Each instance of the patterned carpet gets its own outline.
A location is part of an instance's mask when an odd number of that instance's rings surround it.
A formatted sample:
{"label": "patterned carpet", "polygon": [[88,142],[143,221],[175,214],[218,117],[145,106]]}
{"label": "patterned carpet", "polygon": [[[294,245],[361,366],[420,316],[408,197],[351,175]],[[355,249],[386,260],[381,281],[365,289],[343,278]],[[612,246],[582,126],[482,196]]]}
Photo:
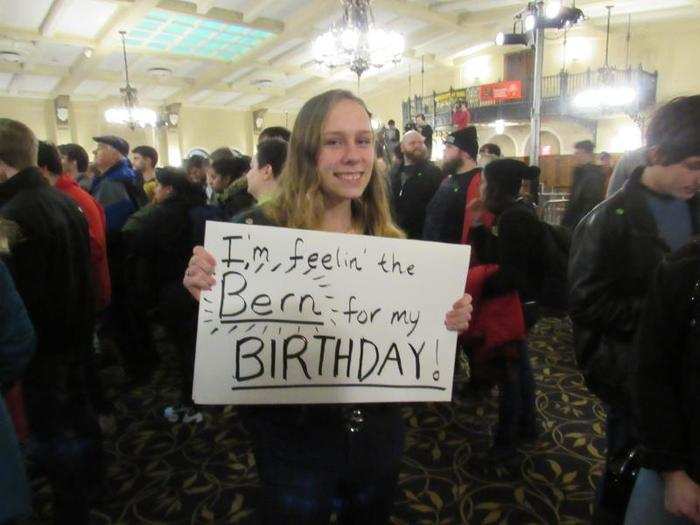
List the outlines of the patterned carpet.
{"label": "patterned carpet", "polygon": [[[544,319],[537,325],[530,339],[532,360],[537,386],[537,408],[544,433],[536,443],[519,449],[517,458],[507,464],[489,467],[481,458],[490,445],[490,435],[496,419],[496,400],[490,393],[478,398],[462,393],[464,377],[458,375],[453,403],[408,405],[403,412],[409,429],[400,484],[392,524],[573,524],[590,522],[594,487],[602,468],[603,441],[603,409],[585,389],[573,361],[570,324],[567,320]],[[162,416],[163,407],[176,401],[177,370],[168,364],[169,347],[162,345],[163,364],[151,386],[115,397],[117,431],[106,439],[110,495],[91,513],[94,524],[147,524],[256,523],[255,497],[258,480],[249,437],[239,422],[234,407],[207,409],[204,423],[197,425],[170,424]],[[35,497],[35,523],[47,523],[51,514],[50,493],[44,479],[36,478],[32,481]],[[116,382],[118,367],[106,370],[105,380]]]}

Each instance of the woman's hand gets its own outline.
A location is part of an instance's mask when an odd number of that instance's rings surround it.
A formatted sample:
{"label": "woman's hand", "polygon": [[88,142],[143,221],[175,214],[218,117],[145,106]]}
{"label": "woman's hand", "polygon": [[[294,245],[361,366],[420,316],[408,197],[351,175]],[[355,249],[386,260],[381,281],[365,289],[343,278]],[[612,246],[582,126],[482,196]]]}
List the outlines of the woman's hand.
{"label": "woman's hand", "polygon": [[465,332],[469,327],[473,308],[472,305],[472,297],[468,294],[464,294],[453,306],[451,311],[448,312],[445,317],[445,325],[449,331]]}
{"label": "woman's hand", "polygon": [[687,518],[696,524],[700,523],[700,487],[683,471],[664,472],[663,477],[665,481],[665,506],[667,511],[675,516]]}
{"label": "woman's hand", "polygon": [[212,254],[208,252],[201,246],[196,246],[193,250],[193,254],[189,261],[183,280],[183,284],[193,297],[199,302],[202,290],[208,291],[216,282],[214,275],[216,262]]}

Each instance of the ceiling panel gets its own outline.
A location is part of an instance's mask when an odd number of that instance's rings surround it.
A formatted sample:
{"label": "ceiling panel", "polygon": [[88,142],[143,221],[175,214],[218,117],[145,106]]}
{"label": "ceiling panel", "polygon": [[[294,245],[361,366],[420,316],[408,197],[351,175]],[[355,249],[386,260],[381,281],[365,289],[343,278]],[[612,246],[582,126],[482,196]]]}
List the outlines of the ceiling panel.
{"label": "ceiling panel", "polygon": [[309,75],[302,73],[288,76],[281,82],[285,88],[291,88],[304,81],[308,79]]}
{"label": "ceiling panel", "polygon": [[432,8],[439,12],[476,12],[514,6],[524,7],[526,3],[521,0],[458,0],[443,0],[437,2]]}
{"label": "ceiling panel", "polygon": [[56,43],[44,42],[37,42],[32,52],[28,57],[30,61],[41,64],[48,64],[68,67],[72,65],[77,58],[82,54],[83,48],[78,46],[74,46]]}
{"label": "ceiling panel", "polygon": [[205,99],[203,103],[209,105],[219,106],[223,106],[227,105],[238,98],[241,94],[237,92],[233,91],[229,92],[217,91],[211,94]]}
{"label": "ceiling panel", "polygon": [[71,2],[67,2],[66,6],[60,11],[56,21],[56,33],[63,33],[88,38],[95,38],[103,27],[119,8],[117,3],[94,0],[74,0]]}
{"label": "ceiling panel", "polygon": [[180,89],[178,86],[170,86],[150,85],[139,88],[138,93],[139,99],[148,100],[154,100],[161,101],[166,99],[175,93]]}
{"label": "ceiling panel", "polygon": [[[122,51],[113,51],[103,58],[98,68],[111,71],[123,71],[124,67],[124,60]],[[136,54],[127,50],[127,57],[130,67],[135,67],[135,62],[140,57]]]}
{"label": "ceiling panel", "polygon": [[241,67],[243,68],[238,68],[232,73],[223,79],[223,82],[233,82],[242,77],[250,73],[257,68],[251,67]]}
{"label": "ceiling panel", "polygon": [[213,93],[213,91],[208,89],[204,89],[191,95],[188,99],[189,102],[196,103],[200,102],[206,98],[211,94]]}
{"label": "ceiling panel", "polygon": [[130,48],[140,48],[152,51],[228,61],[235,59],[260,45],[274,34],[271,32],[168,11],[161,9],[154,9],[127,34],[127,43]]}
{"label": "ceiling panel", "polygon": [[[643,13],[659,10],[661,6],[659,0],[618,0],[614,3],[609,1],[588,3],[581,8],[586,16],[590,18],[607,17],[606,5],[613,5],[612,15]],[[693,0],[662,0],[663,9],[669,9],[694,5]]]}
{"label": "ceiling panel", "polygon": [[7,26],[33,30],[37,30],[47,13],[52,3],[52,0],[26,0],[22,1],[14,0],[0,0],[0,4],[1,24]]}
{"label": "ceiling panel", "polygon": [[251,5],[255,3],[255,0],[214,0],[212,6],[235,11],[243,12],[250,7]]}
{"label": "ceiling panel", "polygon": [[259,103],[271,97],[267,94],[248,94],[240,97],[235,100],[235,105],[242,107],[248,107]]}
{"label": "ceiling panel", "polygon": [[58,83],[61,77],[25,74],[21,74],[17,76],[14,84],[14,88],[19,91],[33,92],[36,93],[50,93]]}
{"label": "ceiling panel", "polygon": [[295,38],[285,41],[279,45],[274,47],[268,52],[260,56],[260,60],[272,60],[277,57],[294,48],[306,43],[307,39],[303,38]]}
{"label": "ceiling panel", "polygon": [[85,80],[79,85],[73,93],[80,96],[102,98],[109,96],[120,96],[120,88],[124,86],[118,83],[95,80]]}

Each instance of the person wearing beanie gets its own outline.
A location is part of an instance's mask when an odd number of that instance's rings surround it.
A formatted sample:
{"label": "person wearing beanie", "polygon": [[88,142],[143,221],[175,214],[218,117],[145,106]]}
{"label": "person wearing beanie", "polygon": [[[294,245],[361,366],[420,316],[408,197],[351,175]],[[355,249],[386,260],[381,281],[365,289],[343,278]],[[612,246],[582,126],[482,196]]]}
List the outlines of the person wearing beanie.
{"label": "person wearing beanie", "polygon": [[[531,179],[536,168],[532,168],[519,161],[510,159],[493,160],[485,167],[481,187],[482,199],[472,204],[475,220],[479,223],[480,213],[489,212],[494,216],[493,226],[479,225],[473,229],[471,239],[473,252],[480,264],[495,264],[499,268],[484,281],[482,292],[482,300],[517,292],[524,313],[526,330],[532,327],[537,320],[534,309],[524,307],[535,304],[544,279],[544,272],[547,267],[545,237],[546,233],[532,206],[519,197],[522,181]],[[502,460],[512,456],[519,440],[533,440],[539,433],[535,417],[534,394],[535,386],[526,339],[516,343],[517,351],[509,355],[505,352],[497,357],[499,374],[499,415],[491,452],[491,459]]]}
{"label": "person wearing beanie", "polygon": [[[460,243],[471,226],[471,216],[465,221],[465,211],[469,202],[479,197],[479,191],[481,170],[477,165],[477,159],[479,148],[476,129],[473,125],[451,133],[446,137],[442,169],[446,177],[428,205],[422,239],[450,243]],[[489,220],[488,214],[483,216],[484,220]],[[466,229],[464,223],[469,222]]]}
{"label": "person wearing beanie", "polygon": [[404,134],[400,144],[403,159],[401,163],[394,166],[388,176],[390,187],[390,197],[394,219],[397,224],[406,234],[409,239],[421,239],[427,206],[442,181],[442,175],[438,167],[433,164],[429,159],[424,137],[418,131],[412,130]]}

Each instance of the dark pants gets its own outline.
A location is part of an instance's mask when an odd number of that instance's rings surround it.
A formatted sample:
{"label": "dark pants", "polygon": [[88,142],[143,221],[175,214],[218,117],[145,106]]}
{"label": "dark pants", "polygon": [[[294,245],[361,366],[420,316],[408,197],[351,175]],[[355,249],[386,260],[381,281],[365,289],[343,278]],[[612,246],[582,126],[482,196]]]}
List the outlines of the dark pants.
{"label": "dark pants", "polygon": [[91,492],[100,485],[103,473],[102,435],[86,391],[83,366],[75,363],[68,365],[59,363],[57,359],[50,362],[33,362],[24,381],[25,408],[31,432],[27,451],[39,471],[47,476],[53,492],[54,505],[53,509],[54,523],[80,525],[88,523]]}
{"label": "dark pants", "polygon": [[606,428],[607,450],[604,471],[596,492],[596,507],[593,518],[593,524],[623,524],[627,506],[633,487],[633,480],[629,483],[620,483],[614,474],[616,468],[636,443],[634,435],[632,416],[628,410],[623,408],[607,406]]}
{"label": "dark pants", "polygon": [[520,345],[518,360],[505,364],[507,368],[504,381],[500,383],[499,414],[498,423],[494,439],[494,446],[498,447],[509,448],[514,446],[518,435],[524,431],[533,431],[535,423],[535,383],[530,362],[527,342],[523,341]]}
{"label": "dark pants", "polygon": [[148,317],[149,304],[148,299],[137,295],[140,290],[134,283],[147,277],[140,273],[140,267],[134,267],[133,261],[126,261],[120,247],[109,258],[112,289],[111,302],[105,313],[103,320],[103,333],[114,340],[118,347],[123,361],[127,380],[141,381],[149,377],[157,362],[157,354],[151,341]]}
{"label": "dark pants", "polygon": [[403,448],[403,425],[398,409],[362,406],[362,423],[356,424],[347,419],[348,408],[311,407],[293,421],[289,417],[290,409],[280,409],[286,414],[277,418],[274,409],[263,409],[264,413],[256,416],[252,426],[255,443],[255,454],[262,485],[258,511],[262,524],[300,523],[313,525],[328,524],[332,513],[336,512],[340,524],[386,525],[391,515]]}

